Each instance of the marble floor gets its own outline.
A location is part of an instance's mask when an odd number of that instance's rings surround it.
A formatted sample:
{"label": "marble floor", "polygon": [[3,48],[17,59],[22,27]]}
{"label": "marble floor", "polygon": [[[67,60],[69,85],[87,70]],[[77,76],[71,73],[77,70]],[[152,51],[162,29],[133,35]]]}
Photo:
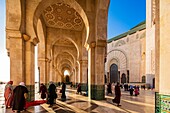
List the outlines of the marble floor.
{"label": "marble floor", "polygon": [[[67,88],[67,90],[66,94],[67,98],[66,101],[62,101],[60,97],[61,97],[61,94],[59,92],[60,87],[59,89],[58,87],[58,97],[56,101],[56,104],[51,108],[47,107],[49,106],[48,104],[44,104],[36,106],[30,107],[25,111],[22,112],[25,113],[69,113],[154,113],[154,91],[150,90],[140,90],[140,95],[136,97],[137,96],[130,96],[129,92],[126,91],[126,92],[122,90],[121,105],[122,106],[118,107],[114,104],[112,102],[113,97],[114,99],[114,94],[106,96],[105,97],[106,99],[101,101],[91,100],[88,97],[77,94],[76,95],[76,90],[74,89]],[[10,109],[5,109],[4,105],[4,101],[2,92],[0,92],[0,113],[15,113]],[[35,96],[38,98],[39,97],[39,93]]]}

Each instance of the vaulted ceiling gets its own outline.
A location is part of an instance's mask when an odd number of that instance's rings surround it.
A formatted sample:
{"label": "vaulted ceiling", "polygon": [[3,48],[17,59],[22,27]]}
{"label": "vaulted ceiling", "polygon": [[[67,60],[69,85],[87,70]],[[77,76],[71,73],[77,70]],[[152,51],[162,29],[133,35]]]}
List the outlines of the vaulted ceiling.
{"label": "vaulted ceiling", "polygon": [[53,4],[49,6],[43,11],[43,15],[46,25],[49,27],[57,28],[68,29],[79,31],[83,31],[82,30],[84,26],[83,21],[79,14],[72,8],[68,5],[63,3],[55,3],[57,4]]}

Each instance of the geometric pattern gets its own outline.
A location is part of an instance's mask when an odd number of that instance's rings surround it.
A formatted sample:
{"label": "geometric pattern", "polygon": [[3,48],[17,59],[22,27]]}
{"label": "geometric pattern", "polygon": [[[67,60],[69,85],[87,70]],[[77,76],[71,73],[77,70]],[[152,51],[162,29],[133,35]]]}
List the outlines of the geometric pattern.
{"label": "geometric pattern", "polygon": [[170,95],[165,95],[159,94],[157,91],[155,94],[155,112],[158,113],[170,113]]}
{"label": "geometric pattern", "polygon": [[170,113],[170,95],[161,95],[161,113]]}
{"label": "geometric pattern", "polygon": [[79,14],[72,8],[68,5],[63,3],[55,3],[57,4],[53,4],[47,7],[43,12],[43,16],[46,23],[48,27],[60,28],[65,29],[69,29],[78,31],[82,31],[83,27],[84,26],[83,21]]}

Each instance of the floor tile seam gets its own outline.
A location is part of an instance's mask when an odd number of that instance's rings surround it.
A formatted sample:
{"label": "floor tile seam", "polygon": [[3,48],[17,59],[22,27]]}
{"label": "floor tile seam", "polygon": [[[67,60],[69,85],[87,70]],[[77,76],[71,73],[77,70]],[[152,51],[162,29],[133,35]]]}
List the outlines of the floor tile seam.
{"label": "floor tile seam", "polygon": [[[107,107],[111,109],[115,109],[120,111],[127,112],[127,111],[120,108],[112,105],[113,104],[108,104],[106,101],[105,103],[93,100],[88,101],[88,100],[84,98],[85,99],[81,98],[79,99],[87,102],[92,102],[98,105],[99,106]],[[74,98],[76,97],[72,96],[70,97]],[[81,96],[80,94],[79,96]],[[82,97],[83,97],[83,96],[82,95]],[[86,98],[87,98],[87,97],[86,96]],[[113,106],[110,106],[111,105]]]}
{"label": "floor tile seam", "polygon": [[133,100],[133,102],[128,100],[122,99],[121,100],[123,101],[134,104],[139,105],[151,107],[155,107],[155,105],[144,103],[138,102],[134,102]]}
{"label": "floor tile seam", "polygon": [[46,104],[42,104],[39,106],[41,106],[47,111],[50,113],[55,113],[52,108],[48,108],[48,105]]}
{"label": "floor tile seam", "polygon": [[[121,99],[121,101],[125,101],[129,103],[135,104],[145,106],[154,107],[154,105],[146,103],[139,102],[131,101],[133,100],[130,101],[125,99]],[[113,99],[113,97],[107,96],[105,96],[106,98]],[[146,105],[144,105],[144,104],[145,104]]]}
{"label": "floor tile seam", "polygon": [[[58,100],[55,101],[73,110],[76,111],[77,113],[88,113],[80,109],[75,107],[75,106],[69,105],[69,104],[62,102]],[[78,111],[78,112],[77,112]]]}

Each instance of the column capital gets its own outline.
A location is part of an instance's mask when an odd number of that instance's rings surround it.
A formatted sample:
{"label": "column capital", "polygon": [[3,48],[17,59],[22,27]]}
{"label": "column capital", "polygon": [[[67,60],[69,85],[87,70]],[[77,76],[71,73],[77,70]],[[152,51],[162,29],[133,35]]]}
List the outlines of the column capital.
{"label": "column capital", "polygon": [[96,42],[94,41],[95,42],[91,42],[90,45],[91,48],[95,48],[96,46]]}
{"label": "column capital", "polygon": [[51,60],[48,58],[38,58],[38,61],[42,61],[49,62],[50,64]]}
{"label": "column capital", "polygon": [[48,58],[45,58],[45,61],[49,63],[52,61]]}
{"label": "column capital", "polygon": [[39,40],[36,36],[35,38],[32,39],[33,44],[36,46],[38,44]]}
{"label": "column capital", "polygon": [[97,40],[97,44],[95,45],[102,47],[106,47],[107,45],[107,40]]}
{"label": "column capital", "polygon": [[88,60],[80,60],[79,62],[81,63],[79,64],[83,63],[84,64],[88,64]]}
{"label": "column capital", "polygon": [[26,41],[30,40],[31,37],[29,35],[23,34],[23,39]]}

